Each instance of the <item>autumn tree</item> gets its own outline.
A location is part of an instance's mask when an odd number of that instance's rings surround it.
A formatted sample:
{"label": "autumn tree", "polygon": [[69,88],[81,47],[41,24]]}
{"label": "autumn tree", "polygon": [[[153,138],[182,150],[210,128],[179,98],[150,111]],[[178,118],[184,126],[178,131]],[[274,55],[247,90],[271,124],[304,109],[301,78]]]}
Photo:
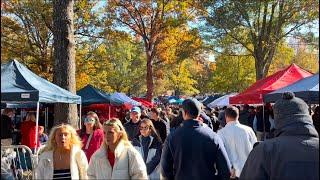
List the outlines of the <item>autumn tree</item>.
{"label": "autumn tree", "polygon": [[1,62],[14,58],[24,62],[28,67],[32,69],[41,76],[52,81],[52,77],[53,67],[52,69],[53,61],[52,33],[50,30],[52,22],[52,5],[46,1],[21,1],[14,0],[10,1],[6,1],[5,6],[1,11]]}
{"label": "autumn tree", "polygon": [[218,0],[214,1],[200,1],[199,13],[200,11],[206,23],[203,29],[206,35],[210,35],[209,41],[213,42],[218,52],[226,46],[223,46],[218,42],[226,37],[230,37],[232,40],[227,46],[232,46],[245,49],[255,60],[256,77],[257,81],[267,75],[278,45],[284,38],[308,24],[318,19],[319,5],[319,1],[309,0],[300,1],[292,0],[264,0],[260,1],[252,0],[237,1],[239,0],[222,1]]}
{"label": "autumn tree", "polygon": [[[54,64],[53,55],[53,37],[52,28],[53,20],[52,16],[53,12],[53,0],[49,0],[45,1],[41,0],[12,0],[3,2],[1,13],[1,63],[10,59],[16,59],[22,62],[30,68],[33,72],[50,81],[53,81],[53,68]],[[95,6],[97,2],[84,0],[77,0],[74,5],[75,13],[75,37],[77,40],[77,46],[80,46],[84,43],[94,44],[98,38],[104,38],[100,33],[99,29],[101,21],[96,17],[100,14],[92,10]]]}
{"label": "autumn tree", "polygon": [[[201,69],[198,68],[199,62],[198,56],[202,51],[202,42],[201,38],[197,29],[191,29],[186,26],[179,26],[181,27],[168,28],[165,34],[165,38],[161,41],[157,47],[156,57],[158,60],[157,68],[155,71],[155,77],[156,83],[160,85],[157,86],[157,94],[162,92],[158,90],[158,86],[164,87],[163,91],[170,90],[174,90],[178,96],[180,94],[191,95],[199,92],[199,90],[195,88],[198,82],[194,79],[194,75],[200,73]],[[161,81],[159,84],[157,81]],[[162,81],[164,80],[169,82]]]}
{"label": "autumn tree", "polygon": [[182,1],[162,0],[161,1],[155,0],[144,0],[146,1],[134,0],[130,1],[124,0],[108,0],[106,10],[108,17],[108,19],[112,19],[115,26],[124,27],[140,37],[144,44],[144,49],[146,54],[147,60],[146,69],[147,97],[150,101],[152,97],[154,89],[154,72],[154,67],[156,51],[158,45],[163,37],[163,33],[167,27],[172,26],[178,26],[182,24],[186,23],[188,8],[187,3]]}
{"label": "autumn tree", "polygon": [[[236,56],[220,55],[216,57],[215,61],[216,68],[210,80],[209,85],[211,88],[212,92],[226,93],[237,92],[241,92],[255,82],[254,60],[252,57],[244,55],[242,56]],[[230,52],[225,53],[229,54]]]}
{"label": "autumn tree", "polygon": [[[53,0],[53,18],[54,56],[55,63],[54,64],[54,83],[63,88],[66,89],[75,94],[76,92],[76,88],[75,73],[76,69],[75,60],[75,50],[74,29],[74,25],[73,21],[74,15],[73,8],[74,4],[73,0]],[[54,106],[54,124],[60,124],[58,123],[68,122],[78,129],[77,121],[78,123],[77,106],[74,104],[68,104],[56,103]]]}

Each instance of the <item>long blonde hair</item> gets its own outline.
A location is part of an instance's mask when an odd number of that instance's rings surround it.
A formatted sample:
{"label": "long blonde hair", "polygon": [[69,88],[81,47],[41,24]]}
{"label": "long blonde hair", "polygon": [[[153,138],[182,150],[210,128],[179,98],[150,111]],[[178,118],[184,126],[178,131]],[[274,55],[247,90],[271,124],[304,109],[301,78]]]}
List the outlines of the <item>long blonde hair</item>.
{"label": "long blonde hair", "polygon": [[28,112],[26,116],[26,121],[31,121],[36,122],[36,117],[34,113],[30,112]]}
{"label": "long blonde hair", "polygon": [[62,129],[67,129],[70,133],[70,140],[71,146],[79,146],[77,147],[82,148],[82,142],[76,131],[71,125],[67,124],[60,124],[62,125],[58,125],[52,128],[49,136],[48,141],[46,145],[43,150],[43,152],[46,151],[50,151],[55,150],[57,146],[56,142],[55,137],[57,130]]}
{"label": "long blonde hair", "polygon": [[[120,137],[119,143],[121,142],[126,146],[128,147],[129,146],[131,147],[132,146],[128,138],[128,136],[126,132],[124,127],[119,119],[115,118],[111,118],[113,119],[107,120],[108,121],[104,122],[103,126],[103,130],[105,131],[105,127],[108,126],[114,127],[116,132],[119,133],[121,132],[122,134],[121,139]],[[104,138],[104,143],[103,143],[105,147],[107,147],[106,142],[106,138]]]}

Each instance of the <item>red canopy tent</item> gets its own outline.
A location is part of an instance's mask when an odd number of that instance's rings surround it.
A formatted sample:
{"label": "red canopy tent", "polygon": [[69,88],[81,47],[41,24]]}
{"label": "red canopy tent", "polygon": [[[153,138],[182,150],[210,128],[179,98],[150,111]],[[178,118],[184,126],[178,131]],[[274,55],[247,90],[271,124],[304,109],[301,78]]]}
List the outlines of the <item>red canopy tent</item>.
{"label": "red canopy tent", "polygon": [[[119,118],[120,120],[125,117],[126,112],[130,110],[132,107],[132,105],[128,104],[123,104],[125,105],[118,106],[107,104],[91,104],[91,105],[83,107],[83,112],[85,113],[89,111],[93,111],[96,112],[99,118],[101,123],[102,123],[109,119],[110,118]],[[110,109],[110,113],[109,115],[109,111]]]}
{"label": "red canopy tent", "polygon": [[265,78],[258,81],[252,85],[243,92],[239,94],[236,96],[230,97],[229,101],[231,105],[232,104],[263,104],[263,95],[271,92],[291,84],[301,79],[312,75],[313,74],[301,68],[295,64],[292,64],[287,68],[279,71]]}
{"label": "red canopy tent", "polygon": [[134,100],[142,103],[142,105],[148,108],[150,108],[154,107],[154,104],[143,98],[133,97],[132,99]]}

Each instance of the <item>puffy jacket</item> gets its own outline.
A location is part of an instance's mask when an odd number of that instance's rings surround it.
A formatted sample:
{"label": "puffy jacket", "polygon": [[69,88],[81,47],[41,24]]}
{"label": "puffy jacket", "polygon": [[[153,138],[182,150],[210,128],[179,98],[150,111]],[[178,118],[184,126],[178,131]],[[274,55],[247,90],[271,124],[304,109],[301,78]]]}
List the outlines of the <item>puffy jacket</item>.
{"label": "puffy jacket", "polygon": [[147,172],[149,176],[149,179],[159,179],[160,177],[160,162],[162,149],[162,145],[160,141],[155,138],[151,136],[150,137],[150,142],[148,146],[148,148],[147,157],[144,157],[144,152],[142,144],[141,135],[140,136],[134,139],[132,143],[133,145],[138,151],[144,159],[146,159],[145,163],[146,161]]}
{"label": "puffy jacket", "polygon": [[[88,162],[85,153],[78,147],[73,147],[71,150],[70,161],[70,165],[71,179],[88,179],[87,174]],[[45,151],[39,155],[39,160],[35,171],[36,177],[35,179],[53,179],[54,166],[53,163],[53,151]]]}
{"label": "puffy jacket", "polygon": [[301,117],[296,120],[285,121],[285,119],[275,120],[276,129],[275,132],[275,138],[267,140],[258,144],[251,152],[245,164],[239,179],[247,180],[252,179],[267,180],[300,180],[302,179],[315,180],[319,179],[319,138],[310,118],[302,118],[302,115],[297,115]]}
{"label": "puffy jacket", "polygon": [[[228,159],[227,154],[222,141],[220,137],[207,126],[197,120],[185,120],[180,127],[170,134],[164,144],[161,159],[161,177],[168,179],[193,179],[230,179],[230,163]],[[218,170],[218,175],[215,174]]]}
{"label": "puffy jacket", "polygon": [[146,168],[146,166],[141,156],[137,150],[132,146],[127,146],[122,142],[120,141],[115,150],[115,160],[114,167],[112,168],[107,157],[106,145],[104,144],[93,154],[89,163],[89,167],[87,172],[89,179],[148,179]]}

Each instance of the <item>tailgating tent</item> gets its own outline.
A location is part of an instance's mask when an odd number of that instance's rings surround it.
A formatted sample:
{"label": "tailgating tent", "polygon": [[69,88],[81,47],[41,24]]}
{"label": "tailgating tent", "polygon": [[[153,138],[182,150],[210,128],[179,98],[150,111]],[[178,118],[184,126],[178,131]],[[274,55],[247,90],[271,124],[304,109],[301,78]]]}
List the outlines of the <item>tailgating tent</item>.
{"label": "tailgating tent", "polygon": [[81,104],[81,97],[74,94],[38,76],[16,60],[13,60],[9,62],[1,65],[1,102],[33,102],[56,103],[66,103]]}
{"label": "tailgating tent", "polygon": [[282,93],[287,92],[294,92],[295,96],[298,97],[311,104],[318,104],[319,102],[319,73],[316,74],[312,76],[308,77],[307,77],[294,83],[290,85],[275,91],[264,96],[264,102],[274,102],[279,99],[281,99]]}
{"label": "tailgating tent", "polygon": [[143,106],[150,108],[154,107],[154,104],[151,102],[150,102],[147,100],[143,98],[135,97],[132,98],[132,99],[138,102],[142,103]]}
{"label": "tailgating tent", "polygon": [[228,106],[229,104],[229,98],[234,96],[238,94],[239,93],[230,93],[232,94],[228,94],[223,96],[219,98],[218,98],[206,106],[208,106],[210,108],[219,107]]}
{"label": "tailgating tent", "polygon": [[99,104],[103,103],[115,105],[122,105],[123,103],[123,102],[116,99],[111,100],[111,95],[110,95],[99,89],[92,86],[92,85],[88,85],[78,91],[77,93],[82,99],[82,104],[86,105],[95,104]]}
{"label": "tailgating tent", "polygon": [[70,92],[42,78],[38,76],[16,60],[12,60],[7,63],[1,65],[1,103],[16,103],[35,102],[37,103],[36,124],[36,138],[38,135],[39,108],[40,103],[64,103],[81,104],[81,97]]}
{"label": "tailgating tent", "polygon": [[252,85],[242,93],[230,98],[230,104],[262,104],[263,102],[263,95],[279,89],[286,86],[291,84],[303,78],[308,77],[312,75],[313,74],[305,70],[294,64],[292,64],[287,68],[283,70],[281,70],[277,72],[272,75],[258,81]]}
{"label": "tailgating tent", "polygon": [[141,104],[141,103],[134,100],[129,97],[123,93],[120,93],[117,92],[113,93],[110,97],[111,101],[116,102],[121,102],[123,104],[129,104],[133,106],[140,106]]}
{"label": "tailgating tent", "polygon": [[201,102],[206,106],[215,100],[222,96],[223,95],[217,94],[215,95],[208,96],[208,98],[206,98],[206,99]]}

